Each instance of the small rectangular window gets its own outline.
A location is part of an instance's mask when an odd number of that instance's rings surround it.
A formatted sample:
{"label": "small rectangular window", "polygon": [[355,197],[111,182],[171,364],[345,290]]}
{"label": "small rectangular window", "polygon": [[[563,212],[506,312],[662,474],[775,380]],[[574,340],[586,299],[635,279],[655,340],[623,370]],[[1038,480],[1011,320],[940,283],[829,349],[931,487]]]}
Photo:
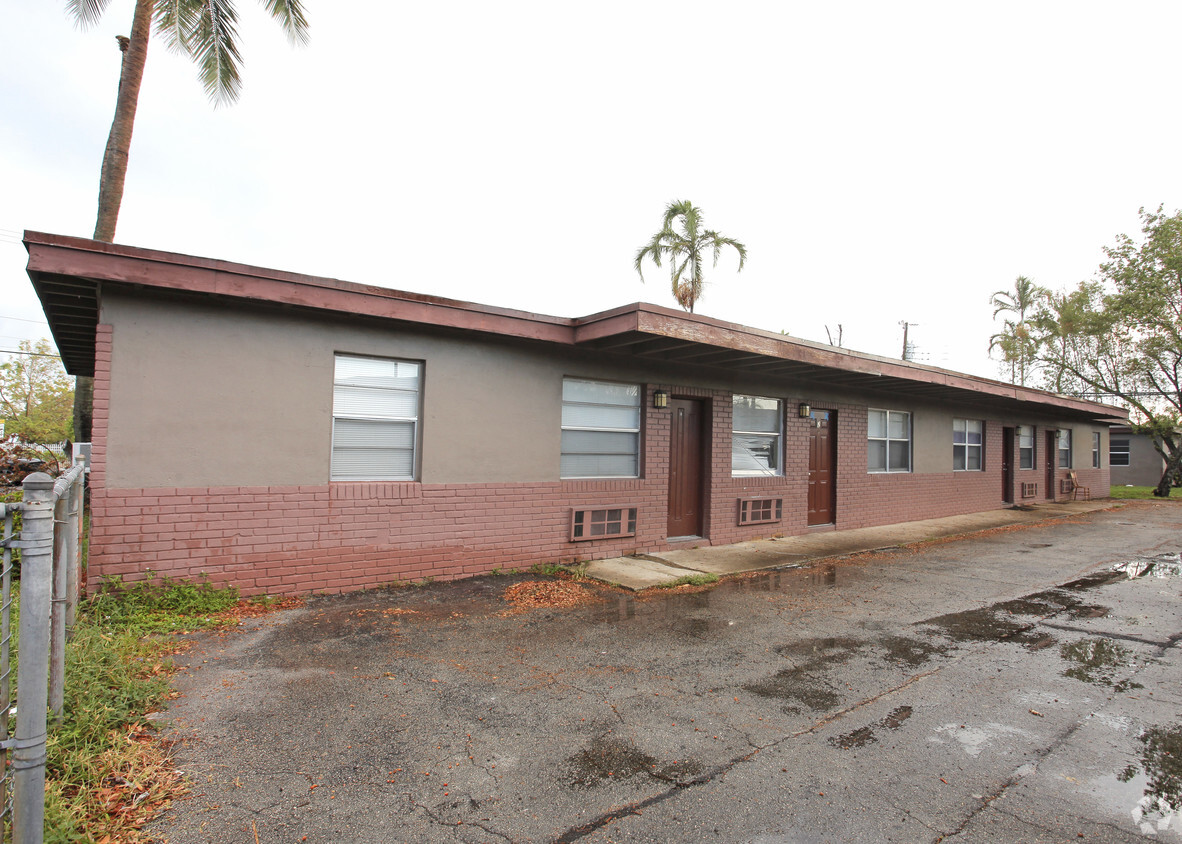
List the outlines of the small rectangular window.
{"label": "small rectangular window", "polygon": [[778,522],[782,520],[782,498],[755,498],[751,499],[739,499],[738,525],[742,526],[746,525]]}
{"label": "small rectangular window", "polygon": [[418,362],[362,357],[338,354],[335,358],[333,403],[333,427],[330,477],[333,481],[410,480],[415,479],[421,371],[422,367]]}
{"label": "small rectangular window", "polygon": [[1019,448],[1019,469],[1034,469],[1034,430],[1033,426],[1019,426],[1018,430]]}
{"label": "small rectangular window", "polygon": [[775,399],[752,396],[733,395],[732,476],[782,475],[781,449],[781,402]]}
{"label": "small rectangular window", "polygon": [[1131,465],[1130,454],[1130,439],[1126,438],[1110,438],[1110,442],[1109,465],[1114,467],[1119,466],[1126,467]]}
{"label": "small rectangular window", "polygon": [[560,476],[564,478],[634,478],[639,476],[640,389],[637,385],[564,378],[563,386]]}
{"label": "small rectangular window", "polygon": [[580,509],[572,510],[571,530],[570,537],[571,541],[582,541],[634,536],[636,532],[637,507],[622,506],[593,509]]}
{"label": "small rectangular window", "polygon": [[1101,465],[1101,437],[1099,432],[1093,432],[1092,437],[1093,442],[1092,449],[1092,467],[1098,469]]}
{"label": "small rectangular window", "polygon": [[1058,464],[1059,468],[1072,468],[1071,451],[1071,429],[1063,429],[1058,432]]}
{"label": "small rectangular window", "polygon": [[911,413],[905,412],[870,409],[868,413],[868,471],[872,473],[890,472],[911,472]]}
{"label": "small rectangular window", "polygon": [[958,471],[978,471],[983,469],[983,437],[984,423],[979,420],[953,419],[953,470]]}

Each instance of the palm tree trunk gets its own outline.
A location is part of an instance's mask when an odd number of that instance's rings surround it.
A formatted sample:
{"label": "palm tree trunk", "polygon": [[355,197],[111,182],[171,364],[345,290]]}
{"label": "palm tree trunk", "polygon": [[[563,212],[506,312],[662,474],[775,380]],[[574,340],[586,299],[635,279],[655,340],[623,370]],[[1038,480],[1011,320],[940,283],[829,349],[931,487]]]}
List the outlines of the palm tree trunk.
{"label": "palm tree trunk", "polygon": [[141,84],[145,65],[152,20],[153,0],[137,0],[134,12],[130,39],[119,38],[119,42],[123,55],[119,87],[114,117],[105,152],[101,170],[97,218],[93,239],[113,243],[117,221],[122,199],[130,146]]}

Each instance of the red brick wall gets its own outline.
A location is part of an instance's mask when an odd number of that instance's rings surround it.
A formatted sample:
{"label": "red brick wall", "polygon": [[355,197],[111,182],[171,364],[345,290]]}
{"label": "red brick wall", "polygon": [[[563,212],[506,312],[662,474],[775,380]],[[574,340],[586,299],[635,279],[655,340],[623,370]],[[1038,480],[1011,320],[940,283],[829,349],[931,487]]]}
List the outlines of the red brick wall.
{"label": "red brick wall", "polygon": [[[785,475],[766,478],[731,477],[732,404],[730,392],[661,384],[649,384],[645,393],[642,479],[496,484],[348,483],[257,487],[106,489],[106,444],[112,340],[111,327],[100,324],[97,333],[89,584],[93,591],[104,576],[140,579],[149,571],[181,579],[207,575],[215,582],[236,584],[245,594],[349,590],[426,577],[449,579],[542,562],[566,562],[666,549],[670,412],[652,409],[652,392],[663,388],[676,397],[703,399],[706,418],[704,469],[711,478],[704,491],[704,538],[693,543],[707,545],[806,532],[809,421],[788,413],[785,428]],[[866,405],[837,403],[826,406],[837,411],[837,528],[853,528],[985,510],[1003,505],[1000,474],[1001,423],[987,421],[985,472],[870,474],[866,471]],[[635,537],[570,542],[570,509],[636,505],[639,517]],[[784,518],[780,523],[737,526],[737,501],[743,497],[782,497]],[[1078,470],[1081,483],[1107,490],[1108,470]],[[1046,471],[1015,472],[1016,481],[1037,479],[1042,490]],[[1036,465],[1043,466],[1041,430],[1036,440]]]}

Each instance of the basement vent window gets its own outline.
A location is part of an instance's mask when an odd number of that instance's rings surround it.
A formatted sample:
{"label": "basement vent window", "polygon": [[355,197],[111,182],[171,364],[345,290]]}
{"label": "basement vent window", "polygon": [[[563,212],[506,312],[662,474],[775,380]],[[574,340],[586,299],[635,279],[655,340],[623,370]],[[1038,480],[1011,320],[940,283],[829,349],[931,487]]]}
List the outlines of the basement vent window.
{"label": "basement vent window", "polygon": [[779,522],[782,520],[782,498],[752,498],[739,500],[738,522],[739,526]]}
{"label": "basement vent window", "polygon": [[637,507],[622,506],[591,509],[580,509],[572,510],[571,528],[570,541],[577,541],[636,536]]}

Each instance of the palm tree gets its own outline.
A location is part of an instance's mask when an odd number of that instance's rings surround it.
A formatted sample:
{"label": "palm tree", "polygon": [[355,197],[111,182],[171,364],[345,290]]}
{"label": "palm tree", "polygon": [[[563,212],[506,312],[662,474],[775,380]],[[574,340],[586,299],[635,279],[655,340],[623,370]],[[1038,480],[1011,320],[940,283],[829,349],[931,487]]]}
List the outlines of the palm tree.
{"label": "palm tree", "polygon": [[[170,48],[191,58],[197,63],[202,84],[214,104],[233,103],[239,95],[241,83],[238,67],[241,59],[237,44],[237,15],[233,0],[136,0],[130,37],[118,36],[118,43],[123,55],[115,113],[102,164],[97,218],[93,239],[112,243],[122,198],[130,145],[150,34],[154,26]],[[265,9],[282,27],[291,41],[304,45],[308,38],[308,26],[300,0],[262,0]],[[67,0],[67,9],[82,27],[97,23],[111,0]]]}
{"label": "palm tree", "polygon": [[1017,377],[1020,384],[1025,386],[1029,366],[1033,360],[1035,351],[1031,346],[1031,337],[1026,314],[1033,310],[1046,291],[1026,276],[1017,276],[1013,291],[1001,290],[993,293],[990,301],[994,308],[993,319],[1002,313],[1013,313],[1019,318],[1015,321],[1006,319],[1004,331],[991,337],[990,350],[1000,347],[1004,361],[1011,363],[1011,382]]}
{"label": "palm tree", "polygon": [[666,209],[661,230],[656,233],[648,244],[639,250],[635,258],[635,267],[643,282],[642,264],[647,256],[658,267],[662,267],[662,258],[670,261],[672,292],[681,307],[692,313],[696,302],[702,295],[704,283],[703,268],[704,253],[708,247],[713,249],[713,266],[717,265],[722,246],[732,246],[739,254],[739,272],[743,268],[747,255],[745,246],[735,239],[726,237],[715,231],[701,228],[703,212],[687,200],[672,202]]}

